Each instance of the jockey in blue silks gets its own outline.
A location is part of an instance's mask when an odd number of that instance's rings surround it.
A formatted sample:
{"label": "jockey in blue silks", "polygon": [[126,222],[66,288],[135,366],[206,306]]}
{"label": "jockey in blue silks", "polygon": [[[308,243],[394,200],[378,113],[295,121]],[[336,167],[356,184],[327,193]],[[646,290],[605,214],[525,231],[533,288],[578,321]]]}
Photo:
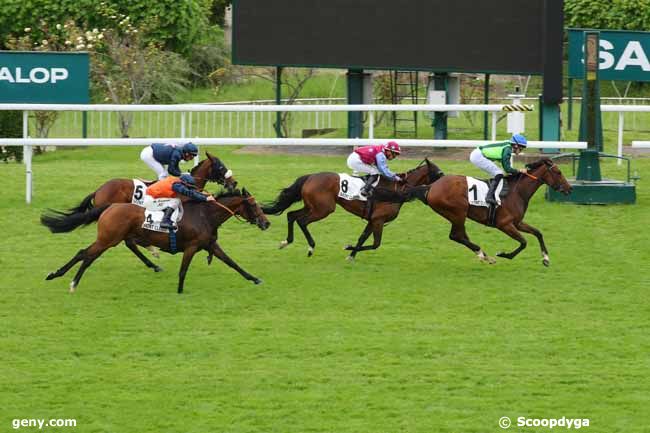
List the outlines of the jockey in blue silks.
{"label": "jockey in blue silks", "polygon": [[[189,161],[198,155],[198,147],[192,143],[186,143],[181,145],[175,144],[169,144],[155,143],[142,150],[140,157],[156,174],[159,181],[170,175],[178,177],[182,174],[179,165],[181,160]],[[167,169],[163,166],[167,164]]]}

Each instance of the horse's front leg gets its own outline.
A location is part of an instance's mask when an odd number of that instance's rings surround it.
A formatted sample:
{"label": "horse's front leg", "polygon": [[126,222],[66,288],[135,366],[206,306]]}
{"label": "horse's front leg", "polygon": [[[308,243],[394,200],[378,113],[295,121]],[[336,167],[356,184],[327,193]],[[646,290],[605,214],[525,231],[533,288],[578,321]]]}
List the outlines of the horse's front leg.
{"label": "horse's front leg", "polygon": [[360,247],[362,247],[365,242],[372,232],[371,222],[369,222],[364,229],[362,233],[358,239],[356,246],[351,245],[347,245],[344,249],[348,251],[353,251],[347,258],[349,260],[354,260],[356,254]]}
{"label": "horse's front leg", "polygon": [[[385,222],[382,218],[381,220],[374,220],[367,226],[370,227],[373,237],[373,244],[369,246],[361,246],[363,242],[352,250],[352,252],[349,257],[349,260],[353,260],[358,252],[362,251],[373,250],[378,249],[381,245],[384,223]],[[366,239],[363,239],[364,243],[368,236],[366,236]]]}
{"label": "horse's front leg", "polygon": [[234,269],[247,280],[252,281],[256,284],[261,284],[262,280],[248,273],[244,270],[231,259],[221,248],[216,241],[211,245],[210,252],[220,260],[230,267]]}
{"label": "horse's front leg", "polygon": [[195,253],[197,252],[198,248],[194,246],[190,246],[184,250],[181,266],[179,272],[179,279],[177,292],[180,294],[183,292],[184,284],[185,277],[190,264]]}
{"label": "horse's front leg", "polygon": [[509,253],[500,252],[496,256],[508,259],[512,259],[522,251],[527,246],[527,242],[525,239],[517,229],[514,224],[510,223],[504,226],[497,226],[497,228],[515,240],[519,241],[519,245],[516,249]]}
{"label": "horse's front leg", "polygon": [[547,248],[546,248],[542,233],[537,229],[533,227],[522,221],[517,225],[518,229],[523,232],[532,234],[538,239],[543,259],[544,266],[550,266],[550,260]]}

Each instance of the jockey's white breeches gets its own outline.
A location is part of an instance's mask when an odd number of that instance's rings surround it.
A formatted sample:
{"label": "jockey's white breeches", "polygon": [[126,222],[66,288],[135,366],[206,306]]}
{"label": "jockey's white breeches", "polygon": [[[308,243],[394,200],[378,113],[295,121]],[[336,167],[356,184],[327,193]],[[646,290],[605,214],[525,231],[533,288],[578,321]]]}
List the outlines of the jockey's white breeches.
{"label": "jockey's white breeches", "polygon": [[141,160],[146,164],[155,172],[158,179],[159,180],[166,178],[168,175],[168,173],[164,166],[154,158],[153,153],[153,148],[150,146],[148,146],[142,150],[140,156]]}
{"label": "jockey's white breeches", "polygon": [[353,151],[349,156],[347,160],[347,164],[349,168],[353,170],[353,175],[358,175],[362,173],[367,174],[373,175],[380,174],[379,170],[374,166],[364,163],[361,159],[359,154]]}
{"label": "jockey's white breeches", "polygon": [[477,148],[471,152],[470,156],[470,160],[475,166],[488,173],[492,178],[499,174],[503,175],[504,174],[503,170],[498,167],[495,163],[487,158],[482,154],[481,150]]}

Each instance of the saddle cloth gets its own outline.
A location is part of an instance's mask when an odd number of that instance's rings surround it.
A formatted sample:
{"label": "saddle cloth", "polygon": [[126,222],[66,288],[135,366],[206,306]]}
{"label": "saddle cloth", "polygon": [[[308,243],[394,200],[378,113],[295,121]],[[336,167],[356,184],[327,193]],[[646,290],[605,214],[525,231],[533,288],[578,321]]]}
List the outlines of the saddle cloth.
{"label": "saddle cloth", "polygon": [[[473,206],[490,207],[485,201],[489,187],[486,182],[467,176],[467,196],[469,204]],[[502,205],[500,195],[503,188],[504,181],[502,179],[499,183],[495,192],[495,196],[498,206]]]}
{"label": "saddle cloth", "polygon": [[[351,176],[345,173],[339,173],[339,190],[338,197],[348,200],[354,200],[367,201],[367,197],[360,194],[360,191],[366,183],[363,178]],[[378,175],[376,180],[372,186],[375,187],[378,183],[380,179]]]}
{"label": "saddle cloth", "polygon": [[138,179],[133,179],[133,183],[134,189],[131,203],[144,207],[144,199],[146,195],[146,191],[147,185],[142,181]]}
{"label": "saddle cloth", "polygon": [[[146,196],[146,200],[144,200],[146,206],[144,210],[145,217],[142,228],[153,231],[168,233],[168,230],[160,228],[160,224],[163,218],[164,214],[163,210],[169,206],[171,201],[179,201],[178,199],[170,198],[163,198],[155,199],[150,196]],[[171,219],[175,226],[174,232],[178,230],[177,223],[183,218],[183,207],[179,202],[178,206],[172,214]]]}

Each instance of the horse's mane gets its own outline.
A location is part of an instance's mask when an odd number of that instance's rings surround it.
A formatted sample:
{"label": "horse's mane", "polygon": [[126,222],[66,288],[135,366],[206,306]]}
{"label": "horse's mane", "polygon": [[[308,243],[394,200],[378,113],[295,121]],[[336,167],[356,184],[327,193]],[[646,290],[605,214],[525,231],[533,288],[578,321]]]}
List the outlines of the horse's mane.
{"label": "horse's mane", "polygon": [[553,164],[553,162],[550,158],[546,157],[544,157],[539,160],[528,164],[526,164],[526,168],[530,169],[534,169],[544,164],[549,166]]}
{"label": "horse's mane", "polygon": [[203,160],[198,163],[200,164],[198,164],[191,169],[190,172],[191,175],[194,175],[196,171],[206,159]]}

